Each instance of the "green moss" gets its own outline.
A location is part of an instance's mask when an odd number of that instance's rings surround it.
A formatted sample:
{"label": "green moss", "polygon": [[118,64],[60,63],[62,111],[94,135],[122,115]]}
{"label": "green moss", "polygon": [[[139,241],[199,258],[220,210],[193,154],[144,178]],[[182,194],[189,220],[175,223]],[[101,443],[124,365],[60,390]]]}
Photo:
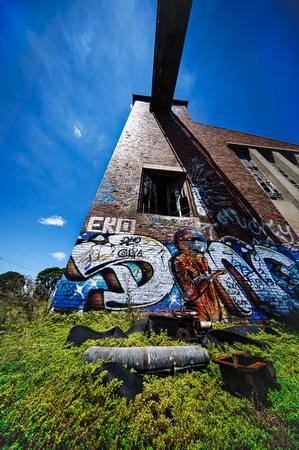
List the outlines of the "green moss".
{"label": "green moss", "polygon": [[[118,397],[115,392],[120,383],[116,380],[105,387],[102,382],[103,374],[96,376],[95,369],[99,364],[87,364],[82,357],[82,352],[96,343],[90,340],[79,348],[64,346],[70,327],[79,324],[87,325],[98,331],[105,331],[117,325],[126,331],[132,324],[132,316],[126,312],[114,313],[104,311],[61,316],[52,314],[39,316],[34,322],[12,325],[0,336],[0,441],[2,449],[194,449],[294,449],[299,447],[298,425],[299,397],[299,352],[298,333],[283,329],[280,338],[260,333],[257,338],[268,342],[272,347],[263,349],[250,345],[237,344],[233,347],[227,346],[227,352],[240,351],[265,356],[274,362],[281,391],[269,393],[273,405],[270,409],[259,405],[255,408],[248,400],[238,399],[223,390],[222,378],[218,366],[211,363],[206,370],[175,375],[164,378],[151,375],[144,375],[145,387],[143,393],[138,395],[135,403],[127,406],[125,400]],[[123,346],[185,345],[171,340],[164,334],[156,336],[137,333],[126,339],[97,341],[96,345]],[[212,347],[209,351],[212,358],[222,353]]]}

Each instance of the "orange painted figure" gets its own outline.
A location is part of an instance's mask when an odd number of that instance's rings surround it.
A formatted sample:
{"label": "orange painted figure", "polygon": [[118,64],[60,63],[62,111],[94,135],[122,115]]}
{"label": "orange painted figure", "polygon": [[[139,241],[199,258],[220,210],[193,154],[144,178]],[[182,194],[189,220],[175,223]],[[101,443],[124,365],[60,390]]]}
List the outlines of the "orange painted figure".
{"label": "orange painted figure", "polygon": [[174,255],[171,259],[171,269],[184,301],[184,308],[189,309],[196,310],[202,320],[221,320],[223,317],[223,312],[220,306],[220,300],[217,294],[217,286],[220,285],[216,278],[226,272],[222,270],[211,272],[206,258],[204,255],[207,249],[207,243],[205,239],[197,230],[189,228],[183,228],[176,233],[174,240],[179,252]]}

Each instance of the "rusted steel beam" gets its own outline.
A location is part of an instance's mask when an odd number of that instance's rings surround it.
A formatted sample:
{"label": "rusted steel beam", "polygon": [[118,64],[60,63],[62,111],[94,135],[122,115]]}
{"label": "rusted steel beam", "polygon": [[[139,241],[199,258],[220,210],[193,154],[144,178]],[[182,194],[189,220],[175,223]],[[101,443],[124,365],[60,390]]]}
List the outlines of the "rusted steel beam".
{"label": "rusted steel beam", "polygon": [[155,44],[151,101],[150,106],[150,110],[156,112],[170,112],[174,94],[187,29],[192,4],[192,0],[158,0],[157,12]]}

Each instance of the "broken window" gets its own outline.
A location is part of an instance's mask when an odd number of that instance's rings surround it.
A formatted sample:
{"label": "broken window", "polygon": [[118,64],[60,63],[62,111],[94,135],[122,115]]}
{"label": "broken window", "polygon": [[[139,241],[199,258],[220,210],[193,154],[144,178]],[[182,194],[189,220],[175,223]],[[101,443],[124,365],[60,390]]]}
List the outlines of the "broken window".
{"label": "broken window", "polygon": [[182,173],[158,171],[143,171],[139,206],[139,212],[151,214],[156,214],[182,217],[191,215],[190,200],[188,185],[186,178]]}
{"label": "broken window", "polygon": [[284,200],[284,197],[282,195],[257,166],[250,158],[248,152],[235,151],[235,152],[239,158],[247,168],[264,191],[270,199],[275,200]]}

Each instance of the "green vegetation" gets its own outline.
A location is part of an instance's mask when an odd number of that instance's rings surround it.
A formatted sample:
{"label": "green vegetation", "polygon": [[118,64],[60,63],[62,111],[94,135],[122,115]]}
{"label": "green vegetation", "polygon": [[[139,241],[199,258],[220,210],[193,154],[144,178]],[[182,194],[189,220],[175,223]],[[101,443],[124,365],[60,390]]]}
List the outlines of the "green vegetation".
{"label": "green vegetation", "polygon": [[[26,315],[9,314],[1,327],[5,332],[0,335],[0,448],[7,449],[164,449],[297,449],[299,445],[299,347],[298,334],[278,323],[273,323],[274,328],[280,331],[281,337],[259,333],[258,339],[271,343],[271,348],[260,348],[249,345],[227,346],[226,353],[241,351],[267,357],[274,362],[281,391],[268,393],[273,403],[272,408],[266,408],[259,404],[255,408],[249,400],[236,398],[223,390],[222,379],[218,365],[211,363],[207,369],[200,372],[193,371],[164,378],[151,375],[144,375],[145,388],[133,404],[126,405],[125,399],[119,398],[115,392],[119,382],[115,381],[105,387],[102,382],[103,374],[97,376],[94,369],[101,364],[87,364],[82,358],[83,351],[95,344],[95,341],[88,341],[79,348],[64,345],[70,328],[77,324],[86,325],[98,331],[104,331],[118,325],[125,331],[132,325],[132,314],[128,312],[89,312],[82,315],[74,313],[67,315],[49,314],[46,307],[41,303],[32,320],[28,321]],[[155,336],[137,333],[126,339],[97,341],[95,345],[108,346],[187,345],[181,342],[170,341],[166,335]],[[209,350],[211,358],[223,354],[213,348]],[[142,318],[138,312],[133,315],[135,320]]]}
{"label": "green vegetation", "polygon": [[57,267],[53,267],[51,268],[47,268],[37,274],[36,280],[37,284],[38,284],[50,293],[54,291],[56,288],[61,278],[64,273],[64,269],[62,269]]}
{"label": "green vegetation", "polygon": [[35,280],[20,274],[17,272],[9,271],[0,275],[0,326],[5,324],[17,322],[21,320],[30,321],[39,313],[41,307],[46,308],[50,297],[54,292],[65,270],[57,267],[53,267],[44,270],[39,273]]}

